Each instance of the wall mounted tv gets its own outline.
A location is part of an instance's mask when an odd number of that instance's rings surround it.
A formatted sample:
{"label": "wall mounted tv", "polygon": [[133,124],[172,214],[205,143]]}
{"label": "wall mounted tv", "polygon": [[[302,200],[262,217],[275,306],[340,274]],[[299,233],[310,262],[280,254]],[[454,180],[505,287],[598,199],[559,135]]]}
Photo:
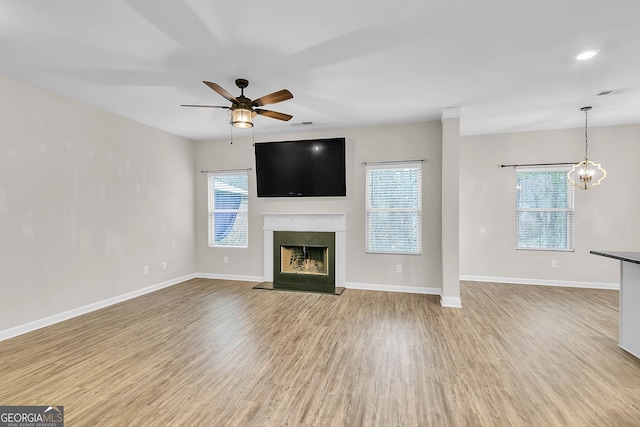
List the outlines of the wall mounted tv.
{"label": "wall mounted tv", "polygon": [[295,197],[346,196],[345,143],[345,138],[328,138],[326,139],[301,140],[274,142],[256,143],[255,148],[257,197]]}

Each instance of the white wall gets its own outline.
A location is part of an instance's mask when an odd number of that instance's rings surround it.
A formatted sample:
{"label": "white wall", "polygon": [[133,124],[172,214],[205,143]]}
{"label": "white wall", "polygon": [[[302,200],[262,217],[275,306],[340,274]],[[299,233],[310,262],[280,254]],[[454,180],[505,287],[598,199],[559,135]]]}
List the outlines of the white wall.
{"label": "white wall", "polygon": [[[183,276],[194,272],[194,143],[166,133],[0,76],[0,118],[0,268],[0,332]],[[150,275],[143,275],[143,265],[150,265]],[[162,262],[167,262],[167,271],[161,269]]]}
{"label": "white wall", "polygon": [[[588,254],[590,250],[640,250],[640,222],[637,215],[640,210],[640,179],[637,174],[640,151],[640,125],[589,128],[589,158],[601,163],[609,174],[601,185],[591,190],[575,189],[575,252],[559,252],[515,250],[515,173],[513,168],[500,168],[499,164],[516,164],[562,162],[576,162],[584,159],[584,129],[561,130],[464,137],[460,157],[460,224],[461,276],[515,279],[524,282],[603,286],[619,283],[619,262]],[[557,260],[558,268],[551,268],[551,260]]]}
{"label": "white wall", "polygon": [[[198,272],[225,277],[239,276],[259,279],[263,278],[263,213],[305,213],[334,212],[347,214],[347,257],[346,280],[348,286],[378,285],[397,290],[406,287],[411,291],[422,292],[441,288],[442,277],[441,256],[441,124],[437,122],[328,131],[318,131],[284,135],[272,134],[262,137],[256,136],[256,142],[334,137],[345,137],[347,142],[347,196],[331,198],[257,198],[255,191],[255,162],[253,146],[250,139],[251,131],[235,131],[232,146],[228,140],[198,142],[196,150],[196,167],[198,171],[237,168],[253,168],[249,174],[249,245],[248,249],[228,248],[209,248],[207,242],[207,196],[206,175],[196,176],[196,265]],[[409,160],[428,158],[423,168],[423,252],[421,256],[365,254],[365,174],[362,161]],[[403,273],[396,273],[396,264],[403,264]],[[223,264],[223,256],[228,256],[229,264]]]}

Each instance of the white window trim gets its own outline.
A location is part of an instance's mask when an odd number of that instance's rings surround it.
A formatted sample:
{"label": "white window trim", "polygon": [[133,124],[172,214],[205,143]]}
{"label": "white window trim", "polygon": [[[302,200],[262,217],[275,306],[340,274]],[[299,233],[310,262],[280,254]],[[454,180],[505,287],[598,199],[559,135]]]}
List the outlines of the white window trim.
{"label": "white window trim", "polygon": [[248,203],[247,205],[247,209],[230,210],[232,209],[215,209],[215,202],[211,186],[214,181],[215,177],[224,176],[237,176],[242,175],[247,176],[247,182],[248,180],[248,171],[242,170],[232,171],[208,172],[207,175],[207,187],[208,209],[208,214],[207,218],[208,226],[208,234],[207,238],[208,242],[208,247],[213,248],[248,248],[249,242],[249,231],[248,229],[249,225],[247,222],[247,240],[246,245],[221,245],[211,241],[212,233],[210,228],[215,227],[215,213],[238,213],[240,212],[248,214]]}
{"label": "white window trim", "polygon": [[[368,185],[365,189],[365,254],[371,254],[400,255],[422,255],[422,224],[423,220],[422,216],[423,212],[422,205],[422,195],[423,191],[421,182],[418,190],[419,208],[392,209],[388,208],[370,208],[370,195]],[[370,236],[368,219],[370,212],[415,212],[419,213],[420,220],[420,224],[418,232],[418,250],[414,252],[386,251],[373,251],[368,249]],[[365,167],[365,185],[367,185],[367,176],[369,170],[378,169],[390,170],[394,169],[411,168],[417,168],[420,172],[421,181],[423,179],[422,161],[409,161],[407,162],[398,162],[367,164]]]}
{"label": "white window trim", "polygon": [[[564,252],[575,252],[575,190],[567,178],[566,184],[567,190],[571,193],[569,199],[570,205],[567,209],[551,208],[546,209],[536,208],[518,208],[517,192],[516,190],[515,211],[516,228],[515,239],[515,249],[521,251],[541,251]],[[567,241],[571,242],[571,248],[527,248],[518,246],[518,212],[567,212],[571,214],[570,226],[567,227]],[[516,183],[517,181],[517,172],[556,172],[558,171],[567,172],[572,168],[568,165],[554,165],[550,166],[518,166],[514,168],[516,175]]]}

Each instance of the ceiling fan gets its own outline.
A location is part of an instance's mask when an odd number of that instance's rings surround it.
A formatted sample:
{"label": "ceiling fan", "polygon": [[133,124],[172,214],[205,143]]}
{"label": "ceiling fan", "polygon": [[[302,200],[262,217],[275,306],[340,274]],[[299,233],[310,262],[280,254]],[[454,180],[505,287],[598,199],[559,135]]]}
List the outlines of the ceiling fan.
{"label": "ceiling fan", "polygon": [[241,89],[241,96],[235,97],[219,85],[215,83],[207,81],[202,82],[232,103],[231,106],[198,105],[184,104],[180,106],[187,107],[222,108],[229,110],[231,117],[231,122],[232,126],[240,128],[248,128],[253,127],[252,118],[259,115],[288,122],[293,116],[283,113],[257,108],[265,105],[278,103],[293,98],[293,96],[289,91],[285,89],[266,95],[254,100],[252,100],[244,96],[244,90],[249,84],[248,80],[244,79],[235,79],[236,86]]}

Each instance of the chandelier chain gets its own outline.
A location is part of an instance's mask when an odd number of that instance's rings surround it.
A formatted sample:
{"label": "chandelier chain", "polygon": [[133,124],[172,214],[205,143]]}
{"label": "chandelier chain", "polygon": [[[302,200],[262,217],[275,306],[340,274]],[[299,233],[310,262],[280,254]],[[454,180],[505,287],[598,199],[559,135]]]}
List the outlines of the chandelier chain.
{"label": "chandelier chain", "polygon": [[588,136],[587,132],[588,126],[588,110],[585,110],[585,161],[589,160],[588,159]]}

